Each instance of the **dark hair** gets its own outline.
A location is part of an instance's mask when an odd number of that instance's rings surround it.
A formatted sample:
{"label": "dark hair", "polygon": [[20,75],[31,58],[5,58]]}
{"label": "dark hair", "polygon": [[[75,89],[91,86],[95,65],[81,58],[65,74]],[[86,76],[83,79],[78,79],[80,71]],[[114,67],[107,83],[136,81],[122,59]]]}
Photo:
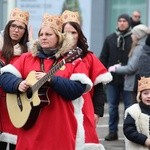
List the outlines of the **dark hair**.
{"label": "dark hair", "polygon": [[[12,38],[11,40],[9,32],[10,25],[15,21],[13,20],[11,21],[9,21],[5,28],[4,33],[4,41],[2,49],[2,56],[5,60],[7,65],[9,63],[11,59],[14,55],[14,50],[12,42]],[[24,34],[20,40],[19,43],[21,47],[22,51],[22,53],[24,53],[28,51],[27,45],[28,39],[28,32],[27,25],[25,25],[25,30]]]}
{"label": "dark hair", "polygon": [[81,57],[85,57],[86,56],[88,52],[88,49],[89,45],[88,47],[87,39],[84,35],[81,29],[81,27],[78,23],[74,22],[66,22],[68,23],[64,23],[62,27],[62,32],[64,32],[64,28],[66,24],[70,24],[72,26],[77,30],[79,38],[78,36],[78,39],[77,46],[83,50],[83,56]]}

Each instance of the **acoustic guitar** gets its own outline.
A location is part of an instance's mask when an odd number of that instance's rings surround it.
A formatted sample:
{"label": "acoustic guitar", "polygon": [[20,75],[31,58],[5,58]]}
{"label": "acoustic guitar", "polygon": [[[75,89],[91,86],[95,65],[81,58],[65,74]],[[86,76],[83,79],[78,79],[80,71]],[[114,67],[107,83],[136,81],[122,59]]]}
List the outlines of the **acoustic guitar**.
{"label": "acoustic guitar", "polygon": [[27,92],[15,94],[9,93],[6,94],[6,102],[10,119],[13,125],[17,128],[21,128],[28,129],[32,127],[36,121],[39,115],[41,108],[43,108],[45,106],[50,104],[50,100],[48,98],[47,92],[48,86],[47,88],[46,81],[47,81],[64,65],[67,63],[71,62],[76,59],[80,57],[82,53],[82,50],[78,48],[73,50],[72,50],[68,53],[67,57],[63,59],[53,67],[52,68],[46,75],[39,80],[38,81],[35,77],[35,71],[31,71],[28,75],[26,79],[27,83],[32,86],[26,91]]}

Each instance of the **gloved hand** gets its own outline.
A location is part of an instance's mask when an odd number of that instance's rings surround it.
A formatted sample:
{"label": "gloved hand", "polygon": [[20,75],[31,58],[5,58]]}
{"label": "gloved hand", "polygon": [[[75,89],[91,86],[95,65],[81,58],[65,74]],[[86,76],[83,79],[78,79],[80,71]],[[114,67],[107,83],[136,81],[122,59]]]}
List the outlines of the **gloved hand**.
{"label": "gloved hand", "polygon": [[109,72],[115,72],[116,68],[114,65],[112,67],[111,65],[108,69]]}
{"label": "gloved hand", "polygon": [[121,64],[116,64],[114,65],[109,67],[108,70],[110,72],[115,72],[117,68],[121,66]]}

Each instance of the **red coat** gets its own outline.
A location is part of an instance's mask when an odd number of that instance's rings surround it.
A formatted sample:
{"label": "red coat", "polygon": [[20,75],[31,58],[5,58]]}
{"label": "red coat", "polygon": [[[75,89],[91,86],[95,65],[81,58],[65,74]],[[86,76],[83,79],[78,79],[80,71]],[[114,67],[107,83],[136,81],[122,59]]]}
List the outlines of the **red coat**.
{"label": "red coat", "polygon": [[[103,84],[110,82],[112,80],[112,76],[111,75],[100,61],[93,53],[89,52],[83,59],[83,61],[86,67],[86,73],[89,78],[90,78],[94,85],[97,85],[99,83],[105,83]],[[94,120],[94,111],[92,99],[93,95],[93,87],[92,90],[89,92],[83,95],[84,99],[83,111],[84,117],[83,121],[84,120],[85,138],[85,142],[88,143],[99,143],[98,136],[96,132],[96,128]]]}
{"label": "red coat", "polygon": [[[6,94],[2,89],[1,87],[0,89],[0,130],[4,136],[3,137],[1,134],[0,141],[2,141],[8,142],[14,144],[16,143],[17,135],[16,137],[18,129],[13,126],[10,120],[7,109],[6,102]],[[10,64],[11,64],[17,60],[20,56],[18,55],[16,56],[15,56],[11,59]],[[5,60],[1,58],[1,50],[0,53],[0,58],[4,63],[5,61]]]}
{"label": "red coat", "polygon": [[[49,89],[48,94],[50,101],[50,105],[46,106],[42,109],[38,118],[34,125],[31,129],[27,130],[21,128],[19,131],[17,144],[16,149],[17,150],[72,150],[83,150],[85,143],[85,136],[83,124],[83,116],[82,109],[84,101],[83,97],[79,97],[78,99],[72,101],[68,101],[64,100],[61,96],[51,89]],[[63,67],[55,74],[63,77],[68,78],[72,80],[78,80],[83,83],[88,85],[87,91],[91,88],[92,84],[91,80],[85,75],[86,69],[85,64],[79,59],[78,59],[72,63],[68,63]],[[23,79],[25,79],[31,70],[35,70],[40,71],[40,61],[38,57],[32,57],[30,53],[25,54],[21,57],[13,64],[17,70],[21,73]],[[46,72],[48,71],[53,63],[52,59],[44,59],[44,67]]]}

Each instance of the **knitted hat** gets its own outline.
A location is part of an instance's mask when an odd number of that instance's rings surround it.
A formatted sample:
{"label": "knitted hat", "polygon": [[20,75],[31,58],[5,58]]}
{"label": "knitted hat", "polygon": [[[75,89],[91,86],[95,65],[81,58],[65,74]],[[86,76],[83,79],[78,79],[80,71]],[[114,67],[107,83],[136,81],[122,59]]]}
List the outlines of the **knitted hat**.
{"label": "knitted hat", "polygon": [[150,28],[149,28],[145,25],[143,24],[141,24],[136,26],[132,29],[131,33],[132,31],[132,35],[133,34],[139,39],[143,38],[144,37],[149,33],[150,33]]}
{"label": "knitted hat", "polygon": [[146,45],[150,46],[150,34],[148,34],[148,35],[145,42]]}
{"label": "knitted hat", "polygon": [[140,99],[141,91],[148,89],[150,89],[150,77],[141,77],[140,81],[139,79],[138,82],[138,88],[137,101],[140,102],[141,100]]}
{"label": "knitted hat", "polygon": [[118,18],[118,22],[119,20],[119,19],[124,18],[126,21],[127,19],[127,21],[130,27],[131,23],[131,20],[129,15],[127,14],[121,14]]}

